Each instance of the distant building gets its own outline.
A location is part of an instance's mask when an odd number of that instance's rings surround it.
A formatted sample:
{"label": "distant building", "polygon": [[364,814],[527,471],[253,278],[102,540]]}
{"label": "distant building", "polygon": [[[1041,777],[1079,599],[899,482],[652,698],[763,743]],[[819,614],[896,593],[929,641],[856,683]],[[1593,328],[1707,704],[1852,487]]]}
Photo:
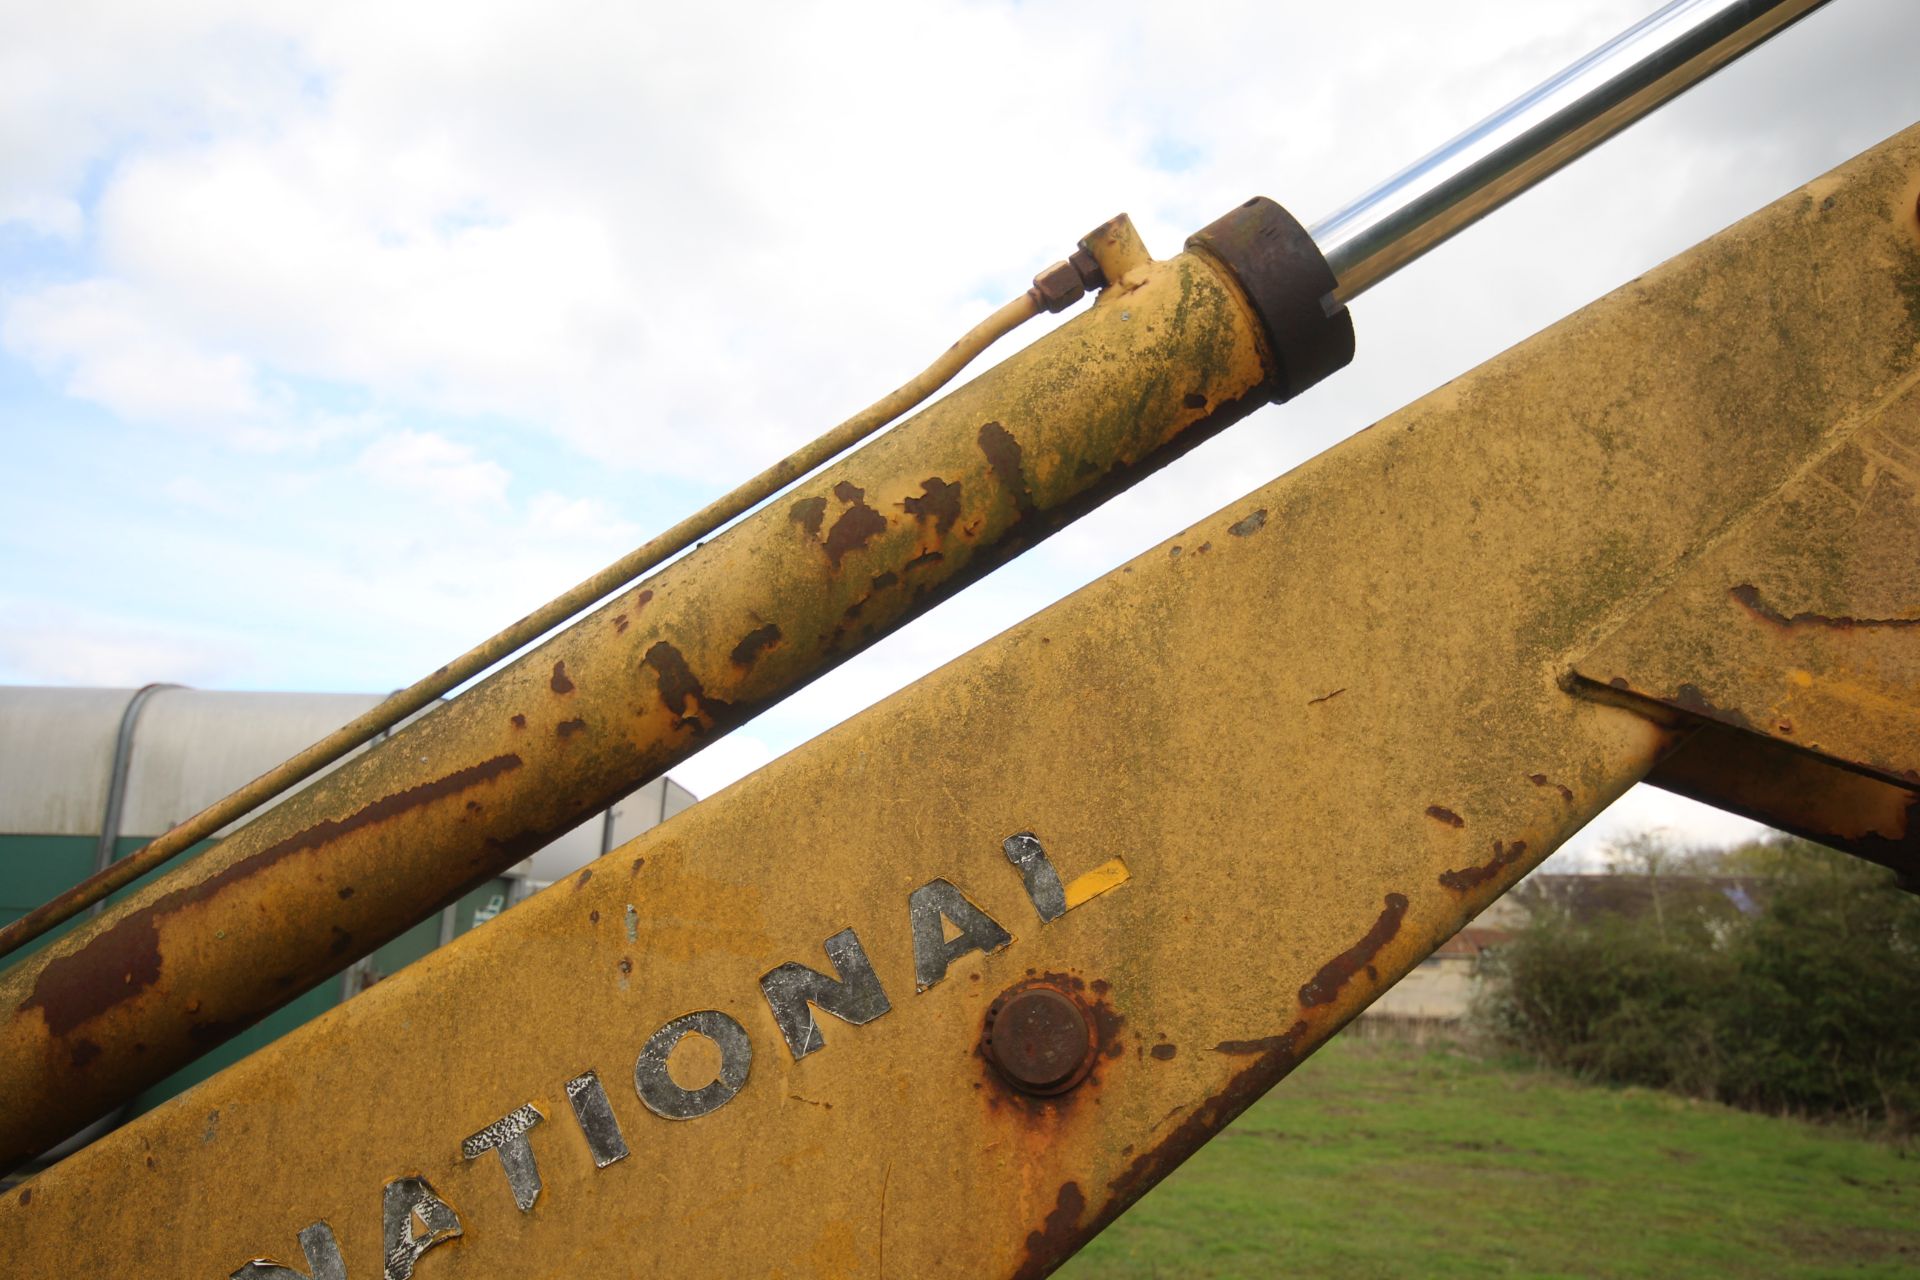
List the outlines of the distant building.
{"label": "distant building", "polygon": [[1452,1021],[1465,1016],[1480,985],[1482,956],[1513,936],[1512,931],[1471,925],[1453,936],[1371,1005],[1363,1016]]}
{"label": "distant building", "polygon": [[1757,915],[1767,890],[1763,879],[1748,876],[1605,874],[1583,875],[1533,874],[1493,904],[1372,1004],[1362,1017],[1454,1021],[1465,1017],[1484,982],[1486,957],[1545,912],[1565,913],[1571,920],[1585,923],[1608,913],[1637,918],[1672,909],[1704,913],[1709,920],[1719,917],[1730,925],[1741,916]]}

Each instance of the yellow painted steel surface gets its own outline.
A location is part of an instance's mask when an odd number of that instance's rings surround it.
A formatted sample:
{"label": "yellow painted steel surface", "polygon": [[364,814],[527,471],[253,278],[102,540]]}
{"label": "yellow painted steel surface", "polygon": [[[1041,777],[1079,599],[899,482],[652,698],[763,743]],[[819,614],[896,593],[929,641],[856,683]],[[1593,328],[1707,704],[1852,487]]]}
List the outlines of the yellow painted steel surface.
{"label": "yellow painted steel surface", "polygon": [[[1706,727],[1654,772],[1658,784],[1884,863],[1920,889],[1920,378],[1909,372],[1867,393],[1842,378],[1834,386],[1860,399],[1798,471],[1747,515],[1653,585],[1645,603],[1572,663],[1578,689]],[[1896,232],[1849,255],[1822,255],[1764,305],[1775,314],[1812,296],[1826,339],[1820,349],[1755,334],[1783,365],[1810,365],[1826,378],[1825,351],[1848,346],[1896,352],[1920,339],[1920,173],[1869,191],[1836,175],[1809,184],[1800,198],[1800,219],[1812,237],[1885,201]],[[1719,253],[1751,253],[1737,233],[1722,238]],[[1802,409],[1816,421],[1827,406],[1809,397]],[[1716,280],[1703,280],[1702,303],[1713,306]],[[1865,289],[1869,283],[1891,284],[1892,294]],[[1782,255],[1782,276],[1798,264]],[[1804,394],[1827,394],[1818,380]]]}
{"label": "yellow painted steel surface", "polygon": [[[1920,784],[1920,718],[1914,714],[1920,682],[1920,383],[1903,379],[1878,403],[1862,406],[1857,423],[1754,512],[1752,518],[1702,552],[1646,607],[1574,664],[1578,673],[1595,685],[1634,694],[1833,759],[1892,783]],[[1849,316],[1856,329],[1878,317]]]}
{"label": "yellow painted steel surface", "polygon": [[[1902,136],[1237,503],[894,697],[16,1190],[0,1205],[0,1253],[20,1275],[147,1274],[222,1277],[261,1256],[303,1271],[301,1234],[349,1276],[1038,1276],[1137,1197],[1405,971],[1653,765],[1678,736],[1649,715],[1570,692],[1571,669],[1771,497],[1898,401],[1920,366],[1920,129]],[[1012,1091],[981,1051],[988,1007],[1007,989],[1041,979],[1069,992],[1091,1013],[1100,1055],[1086,1081],[1053,1100]],[[861,1025],[817,1015],[820,1044],[796,1059],[759,984],[795,961],[832,975],[822,945],[851,929],[890,1006]],[[699,1013],[751,1046],[705,1097],[721,1104],[695,1118],[664,1119],[658,1098],[684,1097],[714,1076],[710,1062],[667,1060],[679,1095],[647,1073],[649,1043],[673,1020]],[[969,951],[938,926],[916,944],[909,905],[945,881],[1008,934],[1005,944]],[[1078,903],[1049,921],[1002,844],[1031,831]],[[590,1069],[610,1104],[629,1155],[574,1114]],[[501,1135],[518,1134],[537,1161],[540,1191],[517,1204]]]}
{"label": "yellow painted steel surface", "polygon": [[468,692],[236,832],[215,848],[0,977],[0,1172],[34,1155],[687,756],[712,738],[1032,543],[1138,474],[1266,401],[1258,328],[1233,285],[1201,254],[1132,266],[1139,244],[1121,218],[1093,246],[1114,268],[1114,280],[1093,308],[623,595]]}

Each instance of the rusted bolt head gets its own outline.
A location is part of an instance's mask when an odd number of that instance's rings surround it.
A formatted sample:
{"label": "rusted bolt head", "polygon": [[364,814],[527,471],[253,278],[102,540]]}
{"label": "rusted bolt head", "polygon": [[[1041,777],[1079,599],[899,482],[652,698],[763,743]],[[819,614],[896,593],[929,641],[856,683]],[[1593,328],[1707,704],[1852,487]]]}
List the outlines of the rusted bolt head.
{"label": "rusted bolt head", "polygon": [[989,1009],[986,1042],[989,1059],[1009,1083],[1023,1092],[1047,1097],[1065,1092],[1085,1078],[1091,1066],[1095,1050],[1092,1023],[1074,998],[1054,987],[1036,984],[1019,987],[1005,994]]}
{"label": "rusted bolt head", "polygon": [[1034,277],[1032,290],[1045,311],[1058,313],[1082,298],[1085,291],[1079,271],[1068,262],[1062,261],[1051,265]]}

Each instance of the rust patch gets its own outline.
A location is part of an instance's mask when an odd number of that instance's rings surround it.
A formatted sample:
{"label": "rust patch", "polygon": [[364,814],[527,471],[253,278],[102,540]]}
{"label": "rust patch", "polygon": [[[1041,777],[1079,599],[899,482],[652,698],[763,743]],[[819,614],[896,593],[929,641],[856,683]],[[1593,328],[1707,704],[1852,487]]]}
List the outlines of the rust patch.
{"label": "rust patch", "polygon": [[1164,1061],[1172,1060],[1176,1055],[1178,1047],[1170,1043],[1161,1043],[1153,1046],[1149,1051],[1150,1055],[1157,1060]]}
{"label": "rust patch", "polygon": [[998,481],[1007,489],[1015,504],[1019,517],[1023,519],[1033,514],[1037,508],[1023,471],[1023,452],[1018,440],[997,421],[990,421],[982,425],[978,433],[978,445]]}
{"label": "rust patch", "polygon": [[[1233,1075],[1221,1092],[1206,1100],[1152,1149],[1136,1157],[1124,1173],[1109,1184],[1111,1196],[1083,1233],[1088,1237],[1097,1233],[1215,1135],[1303,1060],[1312,1023],[1302,1016],[1280,1035],[1249,1040],[1219,1041],[1214,1052],[1256,1059]],[[1327,965],[1300,991],[1301,1004],[1310,1007],[1329,1001],[1352,975],[1370,967],[1374,956],[1396,935],[1409,903],[1401,894],[1387,894],[1382,914],[1362,941]]]}
{"label": "rust patch", "polygon": [[[1036,982],[1059,987],[1081,995],[1086,1010],[1093,1024],[1096,1038],[1095,1055],[1098,1059],[1118,1058],[1124,1051],[1121,1035],[1126,1019],[1115,1010],[1107,998],[1112,988],[1106,980],[1097,978],[1088,983],[1077,975],[1061,972],[1045,972],[1033,976]],[[1098,1083],[1091,1077],[1089,1083]]]}
{"label": "rust patch", "polygon": [[1278,1053],[1289,1055],[1296,1053],[1300,1042],[1308,1030],[1307,1022],[1299,1019],[1287,1031],[1277,1036],[1248,1040],[1223,1041],[1214,1046],[1214,1051],[1236,1056],[1263,1055]]}
{"label": "rust patch", "polygon": [[1059,1190],[1054,1208],[1047,1215],[1040,1229],[1030,1232],[1026,1241],[1026,1258],[1019,1270],[1014,1273],[1014,1280],[1036,1280],[1045,1275],[1074,1250],[1084,1238],[1075,1230],[1086,1207],[1085,1197],[1075,1181],[1067,1181]]}
{"label": "rust patch", "polygon": [[1827,615],[1804,610],[1789,617],[1762,602],[1756,588],[1750,584],[1739,584],[1729,589],[1729,595],[1749,613],[1758,619],[1781,628],[1816,627],[1841,630],[1920,627],[1920,618],[1860,618],[1844,615]]}
{"label": "rust patch", "polygon": [[730,660],[734,665],[744,669],[751,668],[764,652],[778,643],[783,638],[781,630],[777,624],[770,623],[747,633],[730,653]]}
{"label": "rust patch", "polygon": [[1571,789],[1563,784],[1554,783],[1545,774],[1535,773],[1528,776],[1528,780],[1537,787],[1552,787],[1558,791],[1563,801],[1569,804],[1574,802],[1574,794]]}
{"label": "rust patch", "polygon": [[572,693],[576,686],[566,673],[564,659],[555,662],[550,682],[550,687],[555,694],[564,695]]}
{"label": "rust patch", "polygon": [[834,494],[849,505],[838,518],[827,534],[824,547],[831,565],[837,570],[846,554],[863,548],[875,537],[888,529],[886,517],[865,504],[863,490],[845,481],[835,486]]}
{"label": "rust patch", "polygon": [[73,1069],[83,1069],[101,1054],[102,1050],[99,1045],[90,1040],[81,1039],[75,1042],[70,1049],[69,1064]]}
{"label": "rust patch", "polygon": [[524,730],[527,724],[527,720],[524,714],[515,714],[510,718],[510,722],[513,727],[518,730]]}
{"label": "rust patch", "polygon": [[1466,824],[1464,819],[1456,812],[1438,805],[1429,805],[1425,810],[1425,815],[1446,825],[1456,828],[1463,828]]}
{"label": "rust patch", "polygon": [[901,502],[903,509],[917,519],[932,521],[937,534],[944,536],[951,528],[960,514],[961,486],[957,483],[948,483],[937,477],[929,477],[921,482],[922,496],[909,496]]}
{"label": "rust patch", "polygon": [[373,802],[346,818],[325,820],[233,864],[199,882],[168,893],[100,932],[72,953],[49,961],[37,978],[31,996],[18,1007],[21,1014],[39,1008],[51,1036],[58,1038],[136,995],[157,981],[162,967],[157,924],[168,915],[213,898],[229,886],[263,872],[289,856],[318,849],[354,832],[492,780],[521,766],[520,756],[507,753]]}
{"label": "rust patch", "polygon": [[565,741],[573,735],[586,729],[586,721],[581,717],[558,723],[555,729],[556,735],[560,740]]}
{"label": "rust patch", "polygon": [[1264,527],[1268,514],[1265,508],[1260,508],[1229,527],[1229,533],[1234,536],[1245,537],[1257,532]]}
{"label": "rust patch", "polygon": [[1490,880],[1524,856],[1528,845],[1523,841],[1515,841],[1508,847],[1497,839],[1492,842],[1494,855],[1487,863],[1467,868],[1443,872],[1439,877],[1439,882],[1443,887],[1456,891],[1465,891],[1476,887]]}
{"label": "rust patch", "polygon": [[1372,959],[1396,934],[1409,904],[1406,897],[1396,892],[1385,895],[1383,911],[1365,936],[1352,947],[1323,966],[1313,978],[1300,989],[1299,1000],[1303,1007],[1310,1008],[1332,1002],[1349,979],[1368,965]]}
{"label": "rust patch", "polygon": [[826,504],[825,497],[812,497],[797,501],[789,510],[789,520],[803,529],[809,538],[818,538],[823,523]]}
{"label": "rust patch", "polygon": [[662,641],[654,644],[646,653],[645,660],[656,672],[659,692],[663,705],[680,719],[676,728],[700,715],[713,719],[730,709],[730,703],[706,697],[699,681],[693,674],[681,652],[670,643]]}
{"label": "rust patch", "polygon": [[1680,685],[1669,702],[1678,708],[1738,728],[1753,730],[1757,727],[1745,714],[1736,709],[1724,709],[1713,704],[1696,684],[1688,682]]}
{"label": "rust patch", "polygon": [[624,634],[630,625],[629,620],[626,614],[622,613],[614,616],[612,620],[616,634]]}

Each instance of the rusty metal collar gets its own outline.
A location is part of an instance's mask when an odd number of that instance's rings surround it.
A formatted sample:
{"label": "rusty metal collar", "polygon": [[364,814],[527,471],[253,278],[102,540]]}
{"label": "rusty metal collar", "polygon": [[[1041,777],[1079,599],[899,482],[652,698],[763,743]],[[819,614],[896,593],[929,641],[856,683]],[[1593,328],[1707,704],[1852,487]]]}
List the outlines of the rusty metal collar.
{"label": "rusty metal collar", "polygon": [[1285,402],[1351,362],[1356,345],[1349,311],[1334,298],[1336,275],[1305,228],[1280,205],[1266,197],[1255,197],[1188,238],[1187,246],[1216,260],[1239,284],[1260,321],[1273,363],[1273,401]]}

